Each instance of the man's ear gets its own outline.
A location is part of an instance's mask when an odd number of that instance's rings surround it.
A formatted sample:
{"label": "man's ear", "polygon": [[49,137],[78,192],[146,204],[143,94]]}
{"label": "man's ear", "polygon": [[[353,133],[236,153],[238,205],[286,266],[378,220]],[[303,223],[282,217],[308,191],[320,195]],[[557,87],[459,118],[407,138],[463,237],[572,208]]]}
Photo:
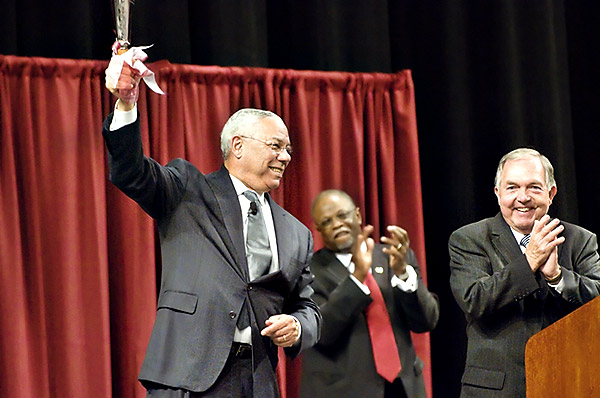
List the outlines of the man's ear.
{"label": "man's ear", "polygon": [[550,189],[549,194],[550,204],[552,204],[553,199],[557,193],[557,187],[555,186]]}
{"label": "man's ear", "polygon": [[241,158],[243,151],[243,142],[242,138],[238,136],[234,136],[231,140],[231,152],[234,157],[238,159]]}

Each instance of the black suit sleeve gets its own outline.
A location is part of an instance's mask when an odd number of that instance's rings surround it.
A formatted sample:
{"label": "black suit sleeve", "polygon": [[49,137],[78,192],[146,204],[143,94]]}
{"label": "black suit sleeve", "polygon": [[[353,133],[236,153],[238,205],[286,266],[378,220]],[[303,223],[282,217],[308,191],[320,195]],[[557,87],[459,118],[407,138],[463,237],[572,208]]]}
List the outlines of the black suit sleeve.
{"label": "black suit sleeve", "polygon": [[582,228],[564,222],[565,230],[564,234],[567,238],[559,252],[559,263],[562,267],[564,286],[560,294],[560,296],[572,305],[578,306],[582,305],[600,295],[600,261],[596,235]]}
{"label": "black suit sleeve", "polygon": [[418,284],[416,292],[405,292],[398,288],[394,288],[394,294],[397,307],[402,309],[405,315],[409,329],[414,332],[421,333],[434,329],[437,324],[439,317],[439,301],[437,295],[431,293],[425,285],[421,277],[420,266],[413,251],[409,250],[407,254],[406,260],[415,270],[417,274],[417,282]]}
{"label": "black suit sleeve", "polygon": [[173,209],[181,199],[186,183],[184,169],[184,161],[180,159],[175,160],[167,166],[162,166],[153,159],[144,155],[140,133],[139,116],[135,122],[114,131],[110,131],[109,127],[112,120],[112,114],[105,121],[103,127],[103,135],[107,146],[111,182],[128,196],[139,204],[150,216],[157,218]]}
{"label": "black suit sleeve", "polygon": [[301,323],[301,329],[300,344],[296,344],[291,347],[285,348],[285,352],[289,357],[294,358],[303,350],[313,346],[319,340],[320,336],[322,319],[319,308],[312,298],[313,292],[311,285],[314,277],[310,270],[310,260],[313,250],[313,240],[311,232],[306,229],[308,248],[306,252],[308,253],[302,267],[301,275],[294,291],[290,294],[291,300],[287,300],[288,303],[284,311],[295,317]]}

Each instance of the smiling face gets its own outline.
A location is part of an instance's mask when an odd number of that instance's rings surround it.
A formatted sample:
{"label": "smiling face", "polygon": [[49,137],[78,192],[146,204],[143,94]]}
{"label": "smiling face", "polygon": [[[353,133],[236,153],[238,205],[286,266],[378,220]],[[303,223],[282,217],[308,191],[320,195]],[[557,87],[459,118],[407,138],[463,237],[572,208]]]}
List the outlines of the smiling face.
{"label": "smiling face", "polygon": [[359,209],[354,204],[350,199],[335,192],[323,196],[318,199],[313,206],[312,215],[317,228],[323,239],[325,246],[334,252],[349,252],[357,236],[361,231],[361,225],[362,221]]}
{"label": "smiling face", "polygon": [[240,135],[232,137],[231,153],[225,161],[225,165],[231,174],[237,177],[248,187],[260,193],[267,192],[278,187],[285,170],[291,159],[290,154],[285,150],[277,152],[272,149],[272,143],[282,148],[289,146],[290,140],[286,126],[281,120],[273,117],[264,117],[255,122],[250,132],[246,132],[245,137]]}
{"label": "smiling face", "polygon": [[556,187],[548,188],[546,182],[545,171],[539,157],[526,157],[507,161],[504,165],[499,185],[494,189],[497,197],[501,212],[506,222],[515,230],[524,234],[531,233],[535,220],[539,220],[547,212],[557,191]]}

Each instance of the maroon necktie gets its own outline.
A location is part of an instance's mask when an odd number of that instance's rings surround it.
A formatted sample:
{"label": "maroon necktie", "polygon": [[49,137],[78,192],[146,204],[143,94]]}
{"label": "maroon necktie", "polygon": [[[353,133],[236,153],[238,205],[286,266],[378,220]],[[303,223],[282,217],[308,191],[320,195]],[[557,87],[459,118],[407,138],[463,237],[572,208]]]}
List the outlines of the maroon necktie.
{"label": "maroon necktie", "polygon": [[397,347],[389,316],[382,294],[372,274],[368,273],[364,283],[369,288],[373,301],[366,309],[366,315],[373,352],[374,360],[377,372],[386,380],[391,383],[396,379],[401,369],[401,365]]}

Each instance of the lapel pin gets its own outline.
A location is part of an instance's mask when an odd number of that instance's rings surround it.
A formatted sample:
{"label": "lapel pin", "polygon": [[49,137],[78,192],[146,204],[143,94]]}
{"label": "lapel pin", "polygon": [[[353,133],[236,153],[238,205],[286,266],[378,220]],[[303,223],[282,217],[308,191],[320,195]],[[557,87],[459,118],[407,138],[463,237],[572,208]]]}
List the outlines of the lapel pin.
{"label": "lapel pin", "polygon": [[383,267],[379,266],[375,267],[375,272],[379,274],[382,274],[384,271]]}

